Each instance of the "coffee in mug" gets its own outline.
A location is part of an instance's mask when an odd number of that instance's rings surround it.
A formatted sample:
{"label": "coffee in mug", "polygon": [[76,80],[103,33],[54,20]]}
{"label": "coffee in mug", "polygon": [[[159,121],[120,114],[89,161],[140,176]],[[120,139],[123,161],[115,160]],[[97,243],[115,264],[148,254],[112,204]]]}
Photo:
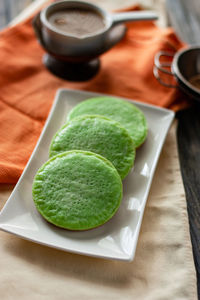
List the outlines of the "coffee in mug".
{"label": "coffee in mug", "polygon": [[95,34],[101,31],[105,28],[105,23],[103,17],[97,12],[91,9],[87,8],[65,8],[65,9],[54,11],[48,16],[48,20],[51,25],[61,32],[65,34],[71,35],[77,37],[82,37],[87,36],[91,34]]}

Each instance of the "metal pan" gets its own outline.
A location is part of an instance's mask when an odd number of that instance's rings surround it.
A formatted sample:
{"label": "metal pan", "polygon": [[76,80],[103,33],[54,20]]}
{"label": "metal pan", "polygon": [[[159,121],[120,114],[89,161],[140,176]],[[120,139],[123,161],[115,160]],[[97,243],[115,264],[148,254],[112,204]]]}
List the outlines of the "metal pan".
{"label": "metal pan", "polygon": [[[200,101],[200,46],[191,46],[182,49],[174,54],[174,53],[166,51],[161,51],[156,54],[154,61],[154,75],[161,84],[167,87],[172,88],[179,88],[185,93],[196,100]],[[175,78],[174,83],[170,83],[166,82],[166,75]],[[164,62],[162,57],[168,58]],[[165,74],[165,80],[163,75],[163,74]]]}

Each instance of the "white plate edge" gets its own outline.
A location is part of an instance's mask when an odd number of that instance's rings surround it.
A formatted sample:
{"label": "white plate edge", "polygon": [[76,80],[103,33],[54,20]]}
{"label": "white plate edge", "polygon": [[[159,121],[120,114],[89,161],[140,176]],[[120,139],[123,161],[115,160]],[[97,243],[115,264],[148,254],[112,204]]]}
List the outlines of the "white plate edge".
{"label": "white plate edge", "polygon": [[136,242],[130,259],[132,261],[134,258],[136,250],[138,243],[139,234],[141,229],[141,226],[147,201],[148,199],[149,192],[151,187],[155,172],[163,146],[170,127],[174,119],[175,114],[173,115],[172,115],[167,126],[166,127],[165,133],[162,138],[162,142],[159,147],[158,151],[156,153],[156,158],[153,163],[152,168],[151,176],[148,182],[145,195],[144,197],[145,201],[143,203],[138,221],[138,224],[137,224],[135,236],[136,236]]}
{"label": "white plate edge", "polygon": [[134,103],[142,107],[148,107],[159,111],[168,113],[170,115],[175,116],[175,112],[173,110],[166,108],[162,107],[147,103],[140,101],[135,100],[130,98],[119,96],[118,96],[111,94],[101,93],[93,91],[89,91],[76,89],[60,88],[57,91],[58,95],[59,94],[62,92],[68,91],[73,92],[80,92],[84,94],[91,94],[91,95],[95,94],[101,96],[113,97],[121,99],[128,101],[132,103]]}
{"label": "white plate edge", "polygon": [[[52,248],[59,249],[64,251],[93,257],[108,259],[113,260],[117,260],[131,262],[134,258],[136,250],[138,244],[138,240],[142,222],[145,208],[148,197],[149,192],[154,176],[155,171],[166,137],[175,115],[174,111],[169,109],[156,106],[151,104],[145,103],[128,98],[124,97],[117,96],[109,94],[100,93],[89,91],[75,89],[59,88],[55,94],[53,103],[43,128],[33,151],[22,173],[11,194],[7,200],[5,204],[0,213],[0,217],[3,212],[6,208],[8,204],[10,199],[15,192],[15,191],[25,175],[28,168],[41,141],[43,137],[58,103],[60,96],[61,92],[80,92],[84,94],[91,94],[92,97],[95,94],[101,96],[116,97],[130,102],[134,104],[138,104],[138,106],[148,107],[154,110],[162,111],[167,113],[169,118],[168,123],[165,130],[165,134],[162,137],[162,141],[156,154],[156,158],[154,161],[152,168],[152,174],[149,180],[144,198],[145,200],[143,203],[137,225],[135,234],[136,238],[136,242],[134,246],[133,250],[131,254],[124,258],[119,258],[115,257],[94,255],[89,253],[84,253],[80,251],[67,250],[61,247],[56,247],[55,245],[51,245]],[[31,241],[42,245],[49,246],[49,243],[40,242],[34,239],[29,238],[16,233],[7,229],[3,228],[5,224],[0,222],[0,229],[4,231],[15,235],[23,239]]]}
{"label": "white plate edge", "polygon": [[[37,142],[31,155],[22,173],[13,190],[6,202],[0,213],[0,218],[3,212],[6,208],[10,199],[15,192],[15,191],[18,187],[18,186],[23,179],[29,166],[40,143],[45,133],[47,127],[50,121],[57,104],[59,100],[59,91],[57,91],[55,95],[53,103],[47,118],[43,128]],[[2,224],[0,220],[0,229]]]}

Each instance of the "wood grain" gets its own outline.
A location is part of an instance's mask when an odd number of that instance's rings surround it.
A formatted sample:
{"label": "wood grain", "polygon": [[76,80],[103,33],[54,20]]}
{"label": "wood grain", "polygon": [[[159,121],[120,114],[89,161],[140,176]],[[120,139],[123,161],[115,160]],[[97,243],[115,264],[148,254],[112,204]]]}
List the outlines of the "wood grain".
{"label": "wood grain", "polygon": [[[200,283],[200,245],[199,241],[200,237],[199,207],[200,191],[200,186],[198,182],[199,177],[198,172],[200,161],[200,142],[198,141],[200,134],[199,125],[200,127],[199,115],[200,109],[192,108],[191,110],[182,112],[178,115],[179,122],[177,135],[178,139],[179,151],[183,179],[186,191],[188,206],[188,212],[190,220],[190,227],[198,281]],[[19,251],[17,250],[10,255],[8,252],[9,247],[8,245],[6,249],[4,247],[2,252],[5,256],[8,253],[8,260],[5,261],[6,271],[8,270],[9,278],[14,278],[14,282],[19,278],[14,276],[13,275],[13,271],[18,270],[20,266],[20,274],[24,274],[21,270],[22,270],[26,269],[26,265],[23,269],[22,261],[28,264],[27,270],[29,271],[30,266],[27,262],[29,257],[32,265],[33,258],[39,260],[44,263],[47,252],[53,251],[40,246],[38,253],[40,255],[35,255],[38,246],[31,243],[26,252],[22,246],[21,240],[19,240]],[[155,7],[160,13],[162,17],[161,20],[165,19],[164,0],[140,0],[136,1],[128,0],[123,1],[119,0],[113,1],[99,0],[100,4],[110,10],[119,8],[137,3],[145,4],[149,7]],[[46,0],[37,0],[12,22],[13,25],[19,22],[28,16]],[[9,196],[14,186],[0,185],[0,209],[1,209]],[[176,178],[176,183],[170,188],[170,192],[177,191],[177,185],[180,180],[179,171],[176,166],[177,160],[177,156],[173,156],[174,162],[170,165],[173,166],[174,177]],[[169,0],[168,3],[171,2],[171,11],[174,12],[179,13],[181,3],[185,4],[187,2],[191,3],[191,1],[185,0]],[[167,195],[169,195],[169,183],[160,185],[157,180],[152,187],[150,196],[153,200],[157,194],[157,187],[160,186],[165,187]],[[165,163],[172,150],[171,146],[174,145],[174,140],[170,140],[168,148],[164,147],[162,156],[163,155]],[[8,236],[6,233],[1,233],[1,247],[5,246],[2,241],[5,239],[7,245],[11,239],[17,242],[17,238]],[[186,18],[182,14],[179,21],[181,32],[186,31]],[[160,178],[165,174],[162,163],[160,168],[158,165],[157,172],[157,177]],[[36,264],[34,263],[32,267],[32,271],[27,274],[34,274],[34,264],[37,267],[35,273],[38,275],[40,263]],[[26,287],[28,277],[24,276],[23,281],[18,280]],[[66,269],[59,273],[59,284],[61,281],[61,276],[69,267],[68,263]],[[67,257],[62,252],[58,252],[62,259],[58,260],[63,263],[63,258]],[[66,275],[64,278],[64,286],[66,291],[66,285],[68,281]],[[16,254],[21,253],[20,262],[18,266],[18,258]],[[140,262],[146,260],[146,256],[144,260],[137,259],[140,268]],[[55,285],[55,272],[53,275],[53,280]],[[13,285],[13,288],[17,287],[19,291],[20,286]],[[190,13],[186,7],[185,12],[186,14]],[[191,39],[193,34],[186,35]],[[146,285],[145,289],[147,290],[148,285],[144,282]],[[13,244],[9,248],[13,250]],[[199,39],[200,37],[200,31],[198,31]],[[160,227],[155,225],[155,229]],[[24,255],[28,259],[24,260]],[[44,265],[44,270],[46,270],[46,265]],[[97,290],[97,285],[95,285],[95,290]],[[191,167],[189,169],[186,164],[187,164]],[[146,248],[145,247],[141,247],[142,250]],[[32,248],[34,254],[31,254]],[[83,270],[85,276],[85,267]],[[125,290],[123,292],[127,291],[127,285]],[[178,20],[176,20],[176,24],[178,24]],[[10,262],[10,270],[8,267]],[[5,290],[8,294],[8,289]],[[159,174],[161,170],[163,173]],[[49,259],[47,264],[49,266]],[[200,294],[200,287],[199,289],[199,296]],[[28,246],[28,242],[23,242],[26,243]],[[75,275],[77,276],[77,271]],[[168,139],[170,134],[169,132]]]}
{"label": "wood grain", "polygon": [[199,0],[166,0],[166,4],[169,16],[170,21],[176,32],[181,39],[185,42],[192,45],[193,44],[199,44],[200,42],[200,9]]}
{"label": "wood grain", "polygon": [[177,136],[178,150],[179,154],[180,164],[183,181],[186,195],[191,237],[193,249],[194,258],[196,269],[197,274],[198,290],[198,296],[200,300],[200,117],[200,105],[196,103],[192,108],[182,111],[177,114],[178,121]]}
{"label": "wood grain", "polygon": [[33,0],[1,0],[0,3],[0,29],[4,28],[10,21],[14,18],[23,10],[30,5]]}

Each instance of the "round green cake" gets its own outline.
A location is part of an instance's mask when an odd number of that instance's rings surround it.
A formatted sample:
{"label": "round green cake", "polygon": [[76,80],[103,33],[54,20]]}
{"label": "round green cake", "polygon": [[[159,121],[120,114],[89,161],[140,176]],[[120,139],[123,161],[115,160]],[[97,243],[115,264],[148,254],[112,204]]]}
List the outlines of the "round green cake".
{"label": "round green cake", "polygon": [[133,138],[136,148],[140,146],[146,139],[148,130],[147,123],[146,119],[142,111],[133,104],[127,101],[112,97],[98,97],[94,98],[91,98],[82,102],[74,107],[71,111],[68,116],[68,120],[71,120],[81,115],[102,115],[114,120],[120,123],[125,128],[126,128],[132,138]]}
{"label": "round green cake", "polygon": [[119,207],[122,197],[122,184],[121,179],[117,171],[114,167],[108,160],[101,156],[91,152],[81,151],[76,150],[64,152],[55,156],[46,162],[38,171],[34,179],[32,191],[33,199],[37,209],[44,218],[49,222],[59,227],[71,230],[88,230],[100,226],[109,220],[116,212]]}
{"label": "round green cake", "polygon": [[128,132],[117,122],[102,116],[94,115],[90,115],[88,116],[82,116],[74,119],[70,121],[61,128],[56,134],[53,138],[50,148],[49,155],[51,157],[65,151],[74,150],[81,150],[90,151],[99,154],[104,157],[111,161],[114,166],[123,180],[127,175],[133,165],[135,157],[135,148],[134,143]]}

